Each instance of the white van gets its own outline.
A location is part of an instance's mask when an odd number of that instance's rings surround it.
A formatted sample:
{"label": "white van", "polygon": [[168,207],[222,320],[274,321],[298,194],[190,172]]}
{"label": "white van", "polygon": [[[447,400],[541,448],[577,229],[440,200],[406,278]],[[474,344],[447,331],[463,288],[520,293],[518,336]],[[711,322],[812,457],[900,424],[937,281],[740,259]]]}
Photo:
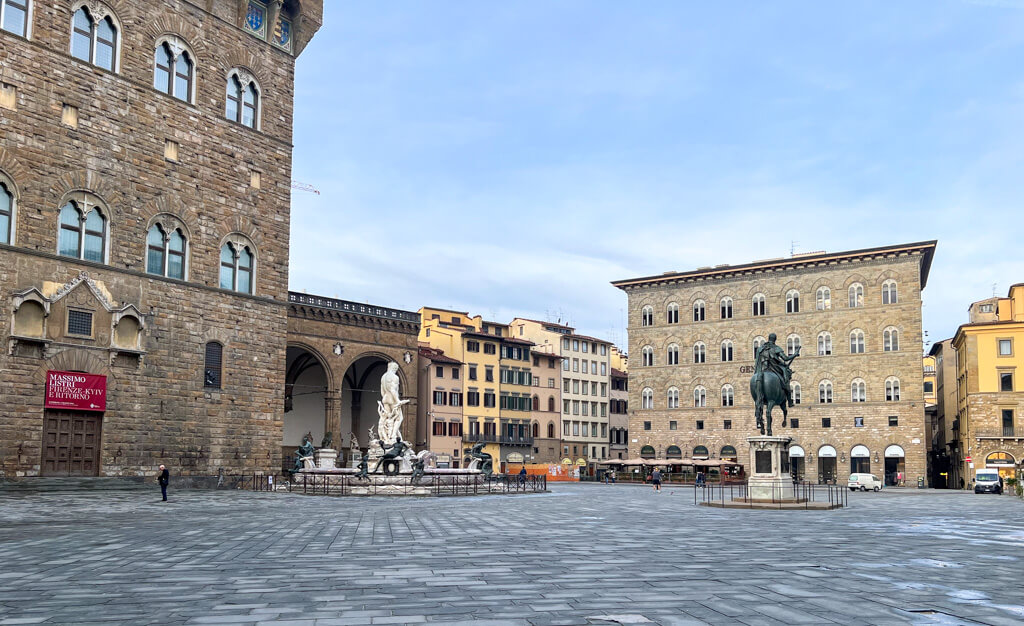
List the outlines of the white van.
{"label": "white van", "polygon": [[848,487],[852,491],[859,489],[866,492],[869,488],[876,492],[881,491],[884,482],[874,475],[870,474],[854,473],[849,476]]}
{"label": "white van", "polygon": [[974,491],[976,494],[983,493],[991,493],[1002,494],[1003,481],[997,469],[990,469],[986,468],[976,470]]}

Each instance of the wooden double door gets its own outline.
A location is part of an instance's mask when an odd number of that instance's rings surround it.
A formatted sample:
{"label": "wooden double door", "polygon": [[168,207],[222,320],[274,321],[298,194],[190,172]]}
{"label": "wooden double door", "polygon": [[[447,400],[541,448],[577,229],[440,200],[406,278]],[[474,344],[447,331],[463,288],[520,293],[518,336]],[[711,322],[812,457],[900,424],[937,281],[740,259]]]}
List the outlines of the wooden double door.
{"label": "wooden double door", "polygon": [[42,470],[43,476],[97,476],[99,472],[102,413],[68,411],[55,411],[47,410],[44,416]]}

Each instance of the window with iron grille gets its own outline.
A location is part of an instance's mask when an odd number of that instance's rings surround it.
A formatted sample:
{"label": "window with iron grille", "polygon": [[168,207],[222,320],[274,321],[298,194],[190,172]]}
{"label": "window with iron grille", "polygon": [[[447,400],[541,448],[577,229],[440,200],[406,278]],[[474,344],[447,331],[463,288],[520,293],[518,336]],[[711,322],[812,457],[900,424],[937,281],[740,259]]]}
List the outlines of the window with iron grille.
{"label": "window with iron grille", "polygon": [[217,342],[210,342],[206,344],[205,355],[204,378],[204,387],[216,389],[220,389],[222,385],[222,368],[223,346]]}
{"label": "window with iron grille", "polygon": [[92,312],[69,309],[67,319],[67,334],[71,335],[88,336],[92,336],[92,328],[93,316]]}

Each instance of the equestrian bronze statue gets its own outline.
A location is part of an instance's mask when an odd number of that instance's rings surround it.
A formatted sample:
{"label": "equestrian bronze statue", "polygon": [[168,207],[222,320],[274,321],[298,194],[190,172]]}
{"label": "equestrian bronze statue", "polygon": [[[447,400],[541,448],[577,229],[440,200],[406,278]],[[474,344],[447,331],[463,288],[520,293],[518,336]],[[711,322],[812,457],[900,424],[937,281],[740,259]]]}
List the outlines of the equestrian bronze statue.
{"label": "equestrian bronze statue", "polygon": [[800,348],[796,347],[796,353],[789,357],[777,344],[775,333],[771,333],[767,341],[758,348],[755,355],[755,372],[750,381],[750,391],[755,404],[755,412],[757,427],[762,435],[772,436],[772,408],[781,407],[783,414],[782,426],[786,427],[788,414],[787,407],[794,407],[791,395],[790,381],[793,374],[789,364],[800,354]]}

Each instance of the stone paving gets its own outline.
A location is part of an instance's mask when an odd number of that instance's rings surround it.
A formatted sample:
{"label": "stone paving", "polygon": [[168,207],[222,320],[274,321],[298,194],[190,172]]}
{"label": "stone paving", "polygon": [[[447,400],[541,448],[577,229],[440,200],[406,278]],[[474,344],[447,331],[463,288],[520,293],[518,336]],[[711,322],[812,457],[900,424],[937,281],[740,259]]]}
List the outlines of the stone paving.
{"label": "stone paving", "polygon": [[172,491],[170,503],[160,503],[158,488],[107,492],[31,493],[0,490],[0,624],[267,624],[317,626],[353,624],[750,624],[1021,624],[1024,620],[1021,574],[1024,556],[1024,503],[1014,498],[963,493],[908,490],[850,494],[850,509],[827,512],[749,511],[696,507],[691,488],[666,489],[659,495],[642,486],[554,484],[548,494],[446,498],[334,498],[228,491]]}

